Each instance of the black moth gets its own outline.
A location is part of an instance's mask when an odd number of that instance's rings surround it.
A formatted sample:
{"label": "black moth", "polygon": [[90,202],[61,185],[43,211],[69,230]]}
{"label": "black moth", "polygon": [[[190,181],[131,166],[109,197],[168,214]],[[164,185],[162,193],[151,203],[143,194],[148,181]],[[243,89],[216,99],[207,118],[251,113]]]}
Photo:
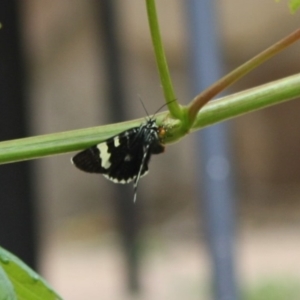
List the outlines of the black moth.
{"label": "black moth", "polygon": [[163,127],[156,124],[156,120],[150,117],[146,122],[137,127],[125,131],[103,142],[89,148],[75,155],[72,159],[72,161],[77,168],[83,171],[91,173],[101,173],[105,177],[115,183],[126,184],[133,181],[134,193],[134,203],[136,200],[136,195],[138,183],[140,178],[148,173],[148,164],[152,154],[158,154],[164,152],[164,146],[161,142],[161,138],[165,131]]}

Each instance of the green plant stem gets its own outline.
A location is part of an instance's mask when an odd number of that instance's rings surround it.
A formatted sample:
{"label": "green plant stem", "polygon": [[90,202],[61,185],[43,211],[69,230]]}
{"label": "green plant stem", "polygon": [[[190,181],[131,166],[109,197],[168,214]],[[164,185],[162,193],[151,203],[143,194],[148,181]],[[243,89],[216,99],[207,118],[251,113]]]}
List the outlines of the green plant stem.
{"label": "green plant stem", "polygon": [[0,142],[0,164],[3,163],[19,161],[38,158],[46,156],[64,153],[83,149],[103,141],[110,137],[114,136],[120,132],[132,127],[137,126],[144,120],[142,119],[114,124],[70,131],[38,136]]}
{"label": "green plant stem", "polygon": [[223,121],[268,107],[294,99],[300,98],[300,74],[296,74],[273,82],[228,96],[219,99],[211,102],[202,109],[198,114],[195,123],[193,124],[192,131],[195,131],[219,122]]}
{"label": "green plant stem", "polygon": [[180,106],[177,101],[177,100],[172,83],[163,46],[159,28],[158,20],[156,11],[155,0],[146,0],[146,4],[149,24],[152,41],[153,46],[157,65],[165,99],[168,106],[170,112],[174,118],[180,119],[182,115],[182,110]]}
{"label": "green plant stem", "polygon": [[[7,163],[37,158],[56,154],[60,154],[78,150],[98,143],[122,131],[140,124],[144,120],[142,119],[132,121],[91,128],[51,134],[21,139],[2,142],[0,144],[0,163]],[[277,81],[211,102],[199,112],[191,130],[192,131],[198,130],[206,126],[230,119],[237,116],[286,101],[300,97],[300,73]],[[181,131],[180,121],[168,118],[169,114],[167,111],[157,115],[157,124],[163,123],[169,125],[168,135],[165,141],[168,144],[179,140],[184,136]]]}
{"label": "green plant stem", "polygon": [[198,95],[194,99],[189,106],[189,119],[192,125],[200,109],[210,100],[215,96],[249,72],[261,64],[286,48],[295,42],[300,39],[300,28],[289,35],[265,50],[236,69],[231,72],[213,84]]}

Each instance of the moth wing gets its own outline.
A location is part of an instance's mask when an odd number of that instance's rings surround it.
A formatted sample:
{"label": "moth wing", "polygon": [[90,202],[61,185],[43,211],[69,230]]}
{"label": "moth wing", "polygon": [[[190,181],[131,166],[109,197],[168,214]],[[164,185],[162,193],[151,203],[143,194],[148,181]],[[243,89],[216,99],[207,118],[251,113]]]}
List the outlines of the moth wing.
{"label": "moth wing", "polygon": [[74,165],[79,169],[86,172],[93,173],[102,173],[106,171],[108,171],[107,170],[103,168],[101,163],[100,152],[96,145],[87,149],[76,154],[71,160]]}
{"label": "moth wing", "polygon": [[[119,146],[113,149],[113,154],[115,154],[111,156],[111,167],[108,172],[104,176],[116,183],[128,183],[136,178],[140,170],[143,159],[144,151],[143,143],[136,140],[136,134],[127,135],[127,136],[120,140]],[[141,176],[146,175],[148,168],[147,162],[150,160],[148,159],[143,165]],[[150,157],[150,153],[146,156]]]}
{"label": "moth wing", "polygon": [[[140,170],[141,165],[144,153],[143,141],[138,141],[143,136],[139,136],[136,129],[132,129],[121,135],[118,135],[114,137],[80,152],[73,157],[72,161],[77,168],[83,171],[91,173],[101,173],[108,179],[116,183],[128,183],[135,179]],[[148,170],[148,162],[150,158],[150,152],[144,161],[140,176],[146,175]]]}

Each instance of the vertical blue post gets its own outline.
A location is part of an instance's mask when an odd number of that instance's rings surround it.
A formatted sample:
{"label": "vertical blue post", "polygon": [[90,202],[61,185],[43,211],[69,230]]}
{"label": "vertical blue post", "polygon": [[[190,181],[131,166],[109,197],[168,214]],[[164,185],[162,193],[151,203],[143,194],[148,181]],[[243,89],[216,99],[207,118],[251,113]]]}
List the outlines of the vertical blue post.
{"label": "vertical blue post", "polygon": [[[230,128],[229,123],[223,123],[203,130],[198,134],[197,139],[201,157],[199,157],[198,163],[199,177],[201,177],[201,186],[199,182],[199,198],[203,198],[203,205],[199,206],[200,212],[205,221],[206,227],[205,229],[212,261],[213,293],[213,299],[218,300],[233,300],[237,299],[237,291],[235,279],[234,254],[234,225],[235,225],[233,179],[230,154]],[[218,79],[223,76],[223,68],[221,50],[218,40],[217,20],[214,7],[215,1],[209,0],[188,0],[188,19],[190,23],[190,39],[191,75],[193,96],[197,94]]]}

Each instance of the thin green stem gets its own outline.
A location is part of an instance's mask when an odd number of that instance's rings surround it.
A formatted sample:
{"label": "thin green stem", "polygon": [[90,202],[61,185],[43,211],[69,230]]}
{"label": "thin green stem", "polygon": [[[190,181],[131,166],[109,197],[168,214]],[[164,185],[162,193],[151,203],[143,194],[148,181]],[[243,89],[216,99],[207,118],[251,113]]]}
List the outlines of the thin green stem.
{"label": "thin green stem", "polygon": [[189,107],[189,119],[192,125],[200,109],[210,100],[226,88],[258,66],[278,53],[282,51],[289,46],[295,42],[300,39],[300,28],[289,35],[265,50],[236,69],[225,76],[213,84],[201,93],[194,98]]}
{"label": "thin green stem", "polygon": [[164,96],[170,112],[173,117],[180,119],[182,115],[181,108],[177,101],[170,75],[165,54],[160,33],[157,15],[156,11],[155,0],[146,0],[146,4],[149,24],[152,41],[153,46],[160,78],[164,94]]}

